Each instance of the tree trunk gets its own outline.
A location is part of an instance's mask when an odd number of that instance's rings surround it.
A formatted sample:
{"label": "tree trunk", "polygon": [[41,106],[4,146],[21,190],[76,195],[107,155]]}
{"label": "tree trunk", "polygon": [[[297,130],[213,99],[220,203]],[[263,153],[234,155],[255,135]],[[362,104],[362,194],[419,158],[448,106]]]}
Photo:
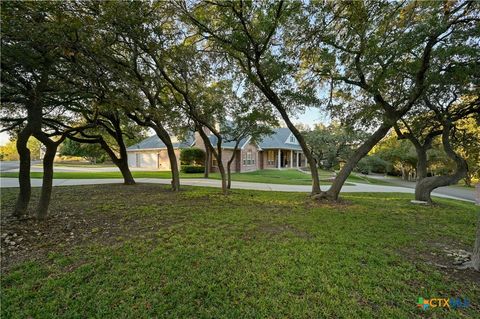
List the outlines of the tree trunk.
{"label": "tree trunk", "polygon": [[224,165],[223,164],[221,161],[221,156],[217,156],[218,168],[221,175],[222,185],[222,192],[224,195],[228,195],[229,191],[228,192],[229,188],[227,182],[227,178]]}
{"label": "tree trunk", "polygon": [[177,159],[173,145],[170,140],[168,143],[163,142],[166,144],[170,165],[172,178],[171,187],[172,185],[172,191],[179,191],[180,189],[180,177]]}
{"label": "tree trunk", "polygon": [[466,186],[471,187],[472,185],[472,174],[469,172],[468,171],[464,179],[464,181]]}
{"label": "tree trunk", "polygon": [[[297,140],[302,149],[304,156],[305,156],[310,167],[312,182],[312,189],[311,194],[313,195],[322,193],[321,192],[318,170],[314,157],[309,148],[303,136],[300,132],[291,121],[289,116],[280,99],[278,95],[273,91],[263,75],[262,69],[258,61],[255,62],[257,76],[258,74],[259,81],[252,81],[264,94],[267,98],[278,111],[288,127]],[[253,76],[250,78],[253,79]]]}
{"label": "tree trunk", "polygon": [[128,159],[123,157],[122,157],[117,160],[117,163],[115,163],[121,172],[124,182],[125,185],[132,185],[136,184],[136,183],[130,170],[128,164]]}
{"label": "tree trunk", "polygon": [[129,168],[128,163],[128,156],[125,143],[123,137],[123,135],[119,120],[116,117],[116,121],[111,121],[114,123],[115,131],[115,139],[119,148],[119,155],[118,162],[117,166],[118,166],[121,172],[124,179],[124,185],[134,185],[135,181]]}
{"label": "tree trunk", "polygon": [[217,148],[216,152],[215,149],[211,143],[210,140],[199,124],[197,129],[203,141],[205,146],[209,151],[213,155],[217,161],[218,169],[221,176],[222,186],[222,192],[224,195],[228,195],[227,178],[224,165],[223,166],[222,157],[221,140],[221,136],[217,135]]}
{"label": "tree trunk", "polygon": [[172,178],[171,185],[172,191],[180,191],[180,177],[176,154],[168,132],[162,126],[157,123],[149,125],[155,130],[157,135],[162,141],[166,146],[169,159]]}
{"label": "tree trunk", "polygon": [[427,177],[427,149],[424,147],[419,146],[415,146],[417,158],[417,163],[416,167],[417,175],[417,182]]}
{"label": "tree trunk", "polygon": [[473,268],[478,271],[480,271],[480,213],[479,216],[476,231],[476,237],[473,251],[471,260]]}
{"label": "tree trunk", "polygon": [[229,162],[227,165],[227,189],[231,189],[231,166]]}
{"label": "tree trunk", "polygon": [[277,108],[288,127],[299,143],[303,151],[303,153],[306,158],[310,168],[312,180],[312,186],[311,195],[320,194],[321,192],[319,177],[317,164],[314,157],[309,148],[303,136],[297,128],[293,124],[290,120],[286,112],[280,104]]}
{"label": "tree trunk", "polygon": [[467,175],[468,167],[467,162],[454,151],[450,143],[450,139],[451,123],[445,123],[442,135],[442,142],[444,150],[448,157],[455,161],[456,166],[456,170],[453,174],[449,175],[427,177],[418,182],[415,189],[415,199],[419,201],[424,201],[432,204],[431,193],[435,188],[451,185],[456,183]]}
{"label": "tree trunk", "polygon": [[339,195],[340,191],[348,177],[354,169],[358,163],[388,132],[393,125],[384,124],[377,129],[354,153],[348,160],[339,172],[333,181],[331,187],[326,191],[313,197],[317,199],[321,199],[338,200]]}
{"label": "tree trunk", "polygon": [[47,217],[49,205],[51,197],[52,190],[53,176],[53,164],[58,145],[58,144],[52,142],[46,144],[46,150],[43,161],[43,177],[41,193],[39,203],[37,207],[37,219],[43,220]]}
{"label": "tree trunk", "polygon": [[123,145],[123,140],[117,140],[117,144],[119,145],[120,150],[120,154],[119,158],[115,153],[105,141],[102,137],[99,142],[102,148],[109,156],[112,161],[119,169],[121,173],[124,180],[124,185],[134,185],[135,181],[131,172],[128,165],[128,157],[124,143]]}
{"label": "tree trunk", "polygon": [[204,178],[208,178],[209,176],[210,167],[211,159],[211,154],[208,148],[209,147],[206,147],[205,158],[205,163]]}
{"label": "tree trunk", "polygon": [[25,128],[18,135],[16,144],[19,157],[20,161],[19,172],[19,186],[20,186],[16,204],[13,214],[13,216],[17,218],[25,215],[28,207],[31,195],[31,191],[30,168],[31,164],[30,155],[30,151],[27,146],[28,140],[31,135],[29,129]]}

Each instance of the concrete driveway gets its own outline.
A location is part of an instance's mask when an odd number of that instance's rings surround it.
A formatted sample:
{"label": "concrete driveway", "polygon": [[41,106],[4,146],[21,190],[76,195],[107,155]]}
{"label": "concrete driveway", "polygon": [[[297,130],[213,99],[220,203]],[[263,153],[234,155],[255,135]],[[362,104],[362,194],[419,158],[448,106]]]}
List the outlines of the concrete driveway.
{"label": "concrete driveway", "polygon": [[[1,172],[12,171],[18,171],[19,167],[19,161],[0,161],[0,170]],[[39,160],[33,160],[35,161],[31,161],[32,168],[42,162]],[[41,166],[37,166],[40,167],[41,169]],[[44,169],[40,170],[43,171],[43,170]]]}
{"label": "concrete driveway", "polygon": [[[453,186],[440,187],[435,190],[435,193],[441,194],[472,201],[475,201],[475,192],[474,188],[469,188],[456,185],[451,185]],[[380,180],[386,181],[394,186],[404,187],[406,188],[415,189],[416,183],[411,181],[406,181],[396,177],[372,174],[367,177],[374,178]]]}
{"label": "concrete driveway", "polygon": [[[303,192],[307,193],[311,191],[311,186],[305,185],[295,185],[273,184],[245,182],[232,181],[232,189],[239,189],[271,191],[292,192]],[[358,184],[345,186],[342,189],[342,193],[362,192],[387,193],[408,193],[413,194],[414,190],[406,187],[377,185],[357,183]],[[123,179],[56,179],[52,182],[54,186],[67,186],[80,185],[103,184],[111,184],[122,183]],[[181,185],[214,187],[221,188],[221,180],[205,179],[181,179]],[[152,183],[165,184],[170,185],[171,179],[140,178],[136,178],[136,183]],[[11,187],[18,187],[18,178],[0,178],[0,188]],[[471,202],[475,202],[472,200],[433,192],[432,195],[445,198],[456,199]],[[32,186],[37,187],[41,186],[42,179],[32,179]]]}

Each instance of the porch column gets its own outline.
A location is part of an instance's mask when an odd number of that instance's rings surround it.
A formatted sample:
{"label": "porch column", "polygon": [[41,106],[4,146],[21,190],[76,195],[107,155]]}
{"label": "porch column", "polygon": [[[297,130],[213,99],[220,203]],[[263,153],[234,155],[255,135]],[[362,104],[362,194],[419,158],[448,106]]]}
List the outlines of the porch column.
{"label": "porch column", "polygon": [[280,170],[281,166],[281,151],[279,148],[278,153],[278,155],[277,168],[279,168]]}
{"label": "porch column", "polygon": [[293,168],[293,150],[291,150],[290,153],[290,168]]}
{"label": "porch column", "polygon": [[298,169],[299,166],[299,152],[296,152],[296,165]]}

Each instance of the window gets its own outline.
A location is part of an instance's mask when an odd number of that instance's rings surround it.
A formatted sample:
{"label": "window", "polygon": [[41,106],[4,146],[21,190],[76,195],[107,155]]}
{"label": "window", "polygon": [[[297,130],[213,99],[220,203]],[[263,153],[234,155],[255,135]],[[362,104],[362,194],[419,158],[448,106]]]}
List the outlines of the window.
{"label": "window", "polygon": [[246,159],[247,165],[251,165],[255,163],[253,162],[252,157],[252,151],[248,151],[246,154]]}
{"label": "window", "polygon": [[215,157],[212,157],[212,165],[213,167],[217,167],[218,165],[218,163]]}
{"label": "window", "polygon": [[291,135],[290,138],[290,143],[297,143],[295,136]]}
{"label": "window", "polygon": [[269,150],[268,152],[267,150],[267,164],[270,165],[274,165],[275,163],[275,154],[273,150]]}
{"label": "window", "polygon": [[243,165],[246,165],[247,163],[247,154],[245,153],[243,153]]}

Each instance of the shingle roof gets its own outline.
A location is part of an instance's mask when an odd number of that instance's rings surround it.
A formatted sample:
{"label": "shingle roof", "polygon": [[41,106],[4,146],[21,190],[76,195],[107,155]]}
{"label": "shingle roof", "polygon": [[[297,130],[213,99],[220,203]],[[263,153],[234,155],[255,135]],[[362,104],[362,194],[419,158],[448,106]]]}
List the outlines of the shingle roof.
{"label": "shingle roof", "polygon": [[[287,143],[290,136],[291,132],[288,128],[275,128],[273,134],[265,137],[257,144],[262,149],[277,149],[302,150],[299,144]],[[162,149],[166,148],[165,144],[159,139],[157,135],[153,135],[138,143],[127,148],[128,151],[151,149]],[[186,141],[174,143],[174,148],[189,148],[194,142],[193,136],[189,136]],[[235,141],[222,143],[224,148],[231,149],[235,146]],[[211,143],[215,146],[217,141],[216,136],[210,134],[209,138]],[[239,143],[240,148],[249,140],[246,138]]]}
{"label": "shingle roof", "polygon": [[[160,139],[157,135],[153,135],[143,140],[142,141],[127,148],[127,150],[138,150],[143,149],[141,150],[150,149],[164,149],[167,147],[166,146]],[[173,143],[174,148],[187,148],[193,145],[194,140],[193,136],[189,136],[185,141],[178,141],[180,142]]]}
{"label": "shingle roof", "polygon": [[273,134],[265,137],[262,141],[258,143],[260,148],[265,149],[281,149],[302,150],[300,144],[287,143],[291,132],[288,128],[275,128]]}
{"label": "shingle roof", "polygon": [[[222,143],[222,147],[228,149],[233,149],[235,145],[236,142],[234,141],[230,141],[228,142],[224,142]],[[209,136],[210,143],[214,146],[216,146],[217,140],[216,136],[212,134],[212,135]],[[248,138],[243,138],[240,142],[238,147],[240,148],[250,139]]]}

